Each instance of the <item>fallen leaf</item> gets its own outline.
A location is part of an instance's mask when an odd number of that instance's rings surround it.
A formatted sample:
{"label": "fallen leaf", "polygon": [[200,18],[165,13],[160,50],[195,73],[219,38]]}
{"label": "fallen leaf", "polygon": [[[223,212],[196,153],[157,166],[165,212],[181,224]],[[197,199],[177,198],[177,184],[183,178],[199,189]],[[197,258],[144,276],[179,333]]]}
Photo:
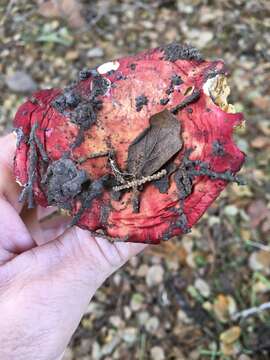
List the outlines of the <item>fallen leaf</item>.
{"label": "fallen leaf", "polygon": [[256,252],[253,252],[249,258],[249,265],[252,270],[257,271],[262,271],[266,274],[270,274],[270,252],[268,251],[260,250]]}
{"label": "fallen leaf", "polygon": [[241,334],[241,328],[238,326],[234,326],[225,331],[220,334],[220,341],[224,343],[225,344],[231,344],[237,341],[239,338]]}
{"label": "fallen leaf", "polygon": [[71,50],[67,52],[65,56],[65,59],[69,61],[73,61],[78,59],[80,55],[78,51],[76,50]]}
{"label": "fallen leaf", "polygon": [[187,251],[186,250],[181,243],[180,245],[179,243],[179,239],[176,239],[176,241],[164,242],[159,245],[161,246],[155,247],[149,247],[147,251],[147,253],[152,255],[161,257],[166,259],[175,260],[179,262],[181,264],[185,264],[187,255]]}
{"label": "fallen leaf", "polygon": [[270,98],[267,96],[257,96],[252,99],[253,104],[257,107],[262,110],[268,110],[270,101]]}
{"label": "fallen leaf", "polygon": [[222,295],[224,294],[219,294],[216,298],[213,305],[213,309],[215,314],[219,321],[223,322],[227,322],[230,319],[231,315],[235,313],[237,308],[236,309],[236,304],[234,299],[230,296]]}
{"label": "fallen leaf", "polygon": [[151,175],[160,170],[162,166],[166,164],[167,161],[181,149],[182,143],[180,136],[180,124],[176,117],[167,110],[161,112],[154,115],[150,118],[150,126],[137,137],[130,146],[128,152],[128,172],[138,177]]}
{"label": "fallen leaf", "polygon": [[270,121],[268,120],[263,120],[259,122],[257,126],[258,126],[258,127],[264,135],[268,135],[269,137],[270,133]]}
{"label": "fallen leaf", "polygon": [[257,136],[259,137],[255,137],[255,139],[251,141],[251,146],[256,149],[261,149],[266,147],[270,145],[270,139],[268,137],[264,136]]}
{"label": "fallen leaf", "polygon": [[[230,344],[222,343],[221,341],[220,348],[220,349],[223,355],[227,357],[230,357],[235,355],[240,352],[240,347],[238,343],[234,343]],[[235,358],[234,356],[233,358]]]}
{"label": "fallen leaf", "polygon": [[72,0],[36,0],[38,7],[38,12],[43,16],[49,18],[59,17],[65,19],[71,27],[75,28],[79,28],[85,25],[85,21],[81,14],[82,10],[82,5],[80,1]]}
{"label": "fallen leaf", "polygon": [[251,234],[250,230],[244,229],[240,229],[240,234],[241,238],[243,241],[247,241],[251,240]]}
{"label": "fallen leaf", "polygon": [[48,31],[50,30],[45,28],[45,29],[36,39],[37,42],[53,43],[57,43],[66,46],[70,46],[73,42],[73,38],[72,36],[66,27],[63,27],[56,31]]}
{"label": "fallen leaf", "polygon": [[234,183],[235,184],[231,184],[231,191],[239,198],[249,197],[249,198],[253,196],[253,194],[250,189],[247,185],[245,186],[239,186],[238,184]]}
{"label": "fallen leaf", "polygon": [[263,222],[262,227],[262,229],[261,227],[263,233],[266,233],[270,231],[270,214],[269,214],[266,220]]}
{"label": "fallen leaf", "polygon": [[256,228],[261,222],[267,218],[270,222],[270,209],[268,209],[265,202],[261,200],[254,200],[250,205],[247,212],[250,218],[250,223],[253,228]]}

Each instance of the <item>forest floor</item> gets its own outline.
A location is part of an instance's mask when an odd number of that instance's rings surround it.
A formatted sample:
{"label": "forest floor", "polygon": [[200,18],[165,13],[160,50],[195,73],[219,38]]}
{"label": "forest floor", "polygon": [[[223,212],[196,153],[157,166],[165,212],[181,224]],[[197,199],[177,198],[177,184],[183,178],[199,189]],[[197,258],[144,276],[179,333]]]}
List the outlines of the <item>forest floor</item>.
{"label": "forest floor", "polygon": [[10,0],[0,6],[0,134],[8,132],[12,129],[12,119],[17,108],[27,95],[37,88],[65,86],[70,80],[75,79],[79,70],[86,67],[91,67],[108,60],[174,41],[187,42],[197,46],[207,58],[223,58],[231,72],[230,84],[232,90],[231,101],[245,115],[246,125],[235,137],[236,144],[248,155],[241,173],[247,182],[246,186],[230,185],[189,234],[157,246],[150,247],[144,254],[133,259],[102,286],[89,306],[65,354],[65,360],[108,360],[112,359],[135,360],[163,360],[230,359],[245,360],[270,358],[270,311],[269,307],[270,293],[270,0],[162,0],[142,1],[122,0],[78,1],[72,0],[42,1]]}

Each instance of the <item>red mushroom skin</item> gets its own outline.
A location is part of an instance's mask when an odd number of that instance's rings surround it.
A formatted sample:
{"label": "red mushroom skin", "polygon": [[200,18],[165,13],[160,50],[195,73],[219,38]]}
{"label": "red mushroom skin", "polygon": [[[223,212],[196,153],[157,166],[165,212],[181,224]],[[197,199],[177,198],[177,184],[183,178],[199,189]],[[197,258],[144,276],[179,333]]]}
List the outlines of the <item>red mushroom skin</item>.
{"label": "red mushroom skin", "polygon": [[222,60],[206,61],[194,47],[173,43],[166,46],[109,62],[91,70],[81,70],[78,81],[64,89],[54,89],[37,91],[18,109],[14,122],[17,138],[17,149],[14,164],[14,172],[17,180],[23,187],[19,201],[27,201],[30,208],[38,204],[44,207],[52,205],[68,210],[72,217],[72,223],[94,232],[99,230],[110,239],[155,244],[179,234],[188,232],[230,181],[242,182],[236,174],[243,164],[245,155],[234,144],[232,137],[234,128],[242,123],[243,117],[241,113],[230,113],[223,111],[205,89],[209,81],[220,75],[226,75],[227,71]]}

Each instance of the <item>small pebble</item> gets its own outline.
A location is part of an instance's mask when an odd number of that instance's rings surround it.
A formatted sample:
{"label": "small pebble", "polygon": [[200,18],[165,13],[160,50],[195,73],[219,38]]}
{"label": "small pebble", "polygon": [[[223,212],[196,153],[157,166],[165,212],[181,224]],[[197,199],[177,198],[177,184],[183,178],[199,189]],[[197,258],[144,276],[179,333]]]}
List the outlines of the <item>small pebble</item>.
{"label": "small pebble", "polygon": [[102,356],[101,348],[99,343],[95,341],[92,346],[92,353],[91,351],[92,360],[100,360],[100,359]]}
{"label": "small pebble", "polygon": [[148,320],[150,316],[148,312],[144,311],[139,313],[138,314],[138,321],[141,326],[145,325]]}
{"label": "small pebble", "polygon": [[78,355],[82,356],[84,355],[86,355],[90,352],[91,348],[91,339],[89,339],[85,338],[87,339],[81,339],[80,344],[80,345],[77,350],[78,350]]}
{"label": "small pebble", "polygon": [[147,331],[148,332],[152,334],[156,332],[158,328],[159,324],[159,319],[156,317],[152,317],[146,322],[145,327]]}
{"label": "small pebble", "polygon": [[125,324],[123,320],[118,316],[116,315],[114,315],[110,317],[109,320],[110,322],[114,327],[120,329],[118,328],[123,328]]}
{"label": "small pebble", "polygon": [[111,354],[116,347],[117,347],[121,340],[120,336],[117,333],[106,345],[102,347],[101,351],[102,355],[103,356]]}
{"label": "small pebble", "polygon": [[137,271],[137,276],[141,277],[145,277],[147,273],[149,268],[147,264],[144,264],[140,265],[140,266]]}
{"label": "small pebble", "polygon": [[120,286],[120,285],[122,281],[122,276],[118,273],[116,273],[113,277],[113,281],[116,286]]}
{"label": "small pebble", "polygon": [[143,295],[139,293],[136,293],[132,295],[130,306],[133,312],[134,310],[135,312],[141,309],[143,305],[144,299]]}
{"label": "small pebble", "polygon": [[34,91],[37,89],[37,85],[30,75],[23,71],[17,71],[13,73],[13,74],[6,77],[5,82],[8,87],[11,91],[22,93],[26,93]]}
{"label": "small pebble", "polygon": [[237,207],[234,205],[227,205],[224,209],[224,213],[229,217],[233,217],[237,215],[238,211]]}
{"label": "small pebble", "polygon": [[146,282],[149,287],[154,287],[152,286],[158,285],[163,282],[164,271],[163,267],[160,265],[153,265],[155,266],[151,266],[148,271],[146,277]]}
{"label": "small pebble", "polygon": [[122,337],[124,341],[130,344],[132,344],[136,342],[137,338],[137,329],[135,328],[129,327],[131,328],[125,328],[127,329],[123,330]]}
{"label": "small pebble", "polygon": [[252,360],[249,356],[245,354],[241,354],[238,359],[239,360]]}
{"label": "small pebble", "polygon": [[186,313],[182,310],[181,309],[177,311],[177,319],[178,319],[180,323],[185,324],[191,324],[193,322],[191,318],[188,317]]}
{"label": "small pebble", "polygon": [[99,58],[104,56],[104,52],[103,49],[102,49],[98,47],[95,47],[91,49],[87,52],[87,57],[90,58]]}
{"label": "small pebble", "polygon": [[132,315],[132,311],[131,310],[128,306],[124,306],[124,315],[125,319],[128,319],[126,320],[130,319],[131,315]]}
{"label": "small pebble", "polygon": [[156,360],[165,360],[165,356],[164,351],[161,347],[157,346],[156,346],[152,348],[150,352],[151,356],[151,359]]}
{"label": "small pebble", "polygon": [[210,288],[207,282],[204,280],[200,278],[197,278],[195,281],[194,285],[195,287],[200,293],[203,297],[208,298],[210,295]]}

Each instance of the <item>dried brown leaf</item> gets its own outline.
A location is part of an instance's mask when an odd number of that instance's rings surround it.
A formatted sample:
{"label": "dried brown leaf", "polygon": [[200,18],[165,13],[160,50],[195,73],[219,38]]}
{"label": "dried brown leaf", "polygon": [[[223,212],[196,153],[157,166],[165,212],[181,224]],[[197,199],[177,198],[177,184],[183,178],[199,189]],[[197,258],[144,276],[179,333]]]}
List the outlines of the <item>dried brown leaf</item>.
{"label": "dried brown leaf", "polygon": [[82,10],[82,6],[80,2],[81,1],[71,0],[36,0],[38,6],[38,10],[41,15],[48,18],[55,18],[53,17],[59,18],[59,17],[64,19],[68,22],[71,27],[75,28],[79,28],[85,25],[85,21],[81,14]]}
{"label": "dried brown leaf", "polygon": [[256,149],[261,149],[266,147],[270,145],[270,141],[269,137],[263,136],[257,136],[259,137],[255,137],[251,142],[251,146]]}
{"label": "dried brown leaf", "polygon": [[180,150],[182,146],[182,141],[180,135],[181,126],[179,122],[175,116],[165,109],[165,110],[152,116],[150,119],[150,126],[137,137],[129,147],[128,156],[128,172],[131,173],[137,177],[152,175],[164,166],[168,160]]}
{"label": "dried brown leaf", "polygon": [[238,326],[232,326],[232,327],[225,331],[220,334],[220,341],[224,343],[225,344],[231,344],[238,340],[241,334],[241,328]]}
{"label": "dried brown leaf", "polygon": [[156,247],[152,247],[148,248],[147,252],[152,255],[167,259],[174,260],[178,261],[181,264],[185,264],[187,255],[187,251],[185,249],[182,244],[179,244],[179,239],[176,238],[175,241],[171,240],[170,242],[164,242],[159,245],[161,246]]}
{"label": "dried brown leaf", "polygon": [[255,106],[262,110],[268,110],[269,106],[270,100],[269,96],[258,96],[256,97],[255,97],[252,101]]}
{"label": "dried brown leaf", "polygon": [[264,201],[260,200],[254,200],[250,205],[248,209],[248,214],[250,218],[250,222],[252,227],[255,228],[265,219],[269,218],[270,220],[270,209],[267,208],[267,206]]}

